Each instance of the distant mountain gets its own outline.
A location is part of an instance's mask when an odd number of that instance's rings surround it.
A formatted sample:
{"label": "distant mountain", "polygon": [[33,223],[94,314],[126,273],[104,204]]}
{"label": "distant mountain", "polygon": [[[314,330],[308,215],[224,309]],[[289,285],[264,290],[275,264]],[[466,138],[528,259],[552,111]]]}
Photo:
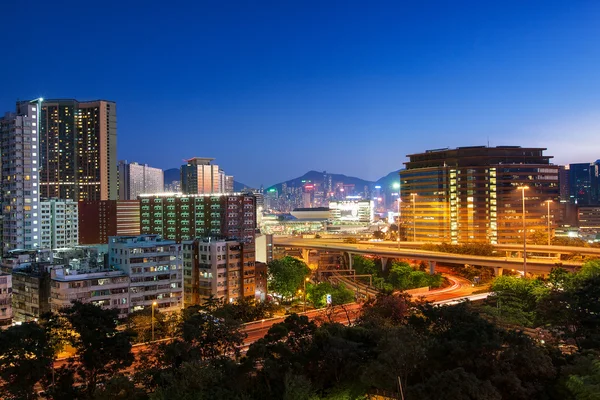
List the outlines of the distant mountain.
{"label": "distant mountain", "polygon": [[[275,187],[280,194],[282,190],[282,184],[286,184],[289,187],[294,187],[299,188],[309,182],[323,182],[324,178],[324,173],[322,172],[312,170],[299,177],[275,184],[266,188],[267,191]],[[374,186],[375,182],[364,180],[356,177],[348,176],[341,174],[333,174],[327,173],[328,176],[331,176],[333,184],[340,182],[347,184],[354,184],[356,192],[363,192],[365,186],[370,188]]]}
{"label": "distant mountain", "polygon": [[399,170],[391,172],[387,175],[379,179],[375,182],[374,186],[381,186],[381,189],[386,192],[397,192],[397,188],[393,188],[394,183],[399,183]]}
{"label": "distant mountain", "polygon": [[[172,168],[170,169],[164,170],[164,184],[166,185],[170,184],[174,181],[180,181],[180,169],[178,168]],[[234,191],[238,192],[244,190],[242,189],[248,188],[248,185],[238,182],[234,180]]]}

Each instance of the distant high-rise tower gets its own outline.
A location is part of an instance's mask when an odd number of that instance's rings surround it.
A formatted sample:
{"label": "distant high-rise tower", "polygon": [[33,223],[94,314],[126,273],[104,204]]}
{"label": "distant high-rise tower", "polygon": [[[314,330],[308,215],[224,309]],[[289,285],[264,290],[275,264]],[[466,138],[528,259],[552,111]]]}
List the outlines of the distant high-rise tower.
{"label": "distant high-rise tower", "polygon": [[234,192],[234,176],[230,175],[226,175],[225,178],[225,186],[224,184],[225,192],[227,193]]}
{"label": "distant high-rise tower", "polygon": [[211,164],[214,158],[207,158],[195,157],[187,160],[187,164],[181,165],[181,189],[184,194],[197,194],[218,193],[222,192],[223,188],[220,171],[218,165]]}
{"label": "distant high-rise tower", "polygon": [[41,99],[28,102],[21,102],[17,104],[16,113],[6,113],[4,117],[0,119],[0,150],[2,167],[1,178],[2,209],[3,221],[3,251],[18,249],[31,249],[38,248],[41,240],[39,198],[39,166],[38,162],[39,144],[39,128],[38,124],[40,113]]}
{"label": "distant high-rise tower", "polygon": [[117,185],[117,148],[116,103],[103,100],[82,102],[72,99],[43,100],[39,124],[40,151],[39,157],[40,194],[42,198],[72,199],[78,201],[116,200],[118,196]]}
{"label": "distant high-rise tower", "polygon": [[140,194],[151,193],[164,193],[164,173],[162,169],[149,167],[147,164],[143,165],[133,162],[129,164],[126,160],[119,162],[118,168],[119,182],[119,200],[136,200]]}

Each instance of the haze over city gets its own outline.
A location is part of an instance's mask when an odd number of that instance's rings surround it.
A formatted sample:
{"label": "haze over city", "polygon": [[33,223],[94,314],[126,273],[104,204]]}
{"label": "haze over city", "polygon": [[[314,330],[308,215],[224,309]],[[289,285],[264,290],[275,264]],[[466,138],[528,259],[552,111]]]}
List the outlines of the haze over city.
{"label": "haze over city", "polygon": [[[593,1],[422,2],[326,2],[273,2],[259,7],[249,1],[220,4],[205,2],[183,2],[171,7],[144,2],[65,3],[62,7],[50,2],[28,1],[26,10],[19,1],[5,4],[2,37],[15,39],[5,42],[5,53],[19,56],[19,62],[4,62],[0,68],[4,77],[0,103],[3,109],[12,109],[16,100],[40,97],[113,100],[118,104],[118,157],[166,169],[180,166],[184,157],[212,156],[241,182],[255,186],[268,185],[298,176],[311,169],[342,173],[373,180],[401,167],[406,155],[434,148],[481,145],[517,145],[547,147],[556,164],[595,161],[598,147],[579,144],[596,137],[600,124],[599,27],[600,3]],[[23,13],[27,14],[27,33],[17,34],[23,27]]]}

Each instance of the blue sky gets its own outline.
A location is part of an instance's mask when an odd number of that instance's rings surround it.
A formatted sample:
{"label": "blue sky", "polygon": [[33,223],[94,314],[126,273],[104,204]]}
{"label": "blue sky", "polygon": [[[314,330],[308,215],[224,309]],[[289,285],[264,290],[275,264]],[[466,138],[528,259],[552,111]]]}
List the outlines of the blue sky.
{"label": "blue sky", "polygon": [[118,157],[167,169],[179,166],[183,159],[195,156],[214,157],[217,163],[242,183],[265,186],[303,174],[310,169],[349,174],[373,180],[401,167],[406,155],[434,148],[479,145],[515,145],[547,147],[557,163],[586,162],[600,158],[598,135],[600,131],[600,1],[406,1],[384,2],[322,1],[223,2],[211,1],[118,1],[88,2],[31,0],[3,5],[3,61],[0,65],[0,111],[14,110],[15,99],[44,98],[110,99],[118,103]]}

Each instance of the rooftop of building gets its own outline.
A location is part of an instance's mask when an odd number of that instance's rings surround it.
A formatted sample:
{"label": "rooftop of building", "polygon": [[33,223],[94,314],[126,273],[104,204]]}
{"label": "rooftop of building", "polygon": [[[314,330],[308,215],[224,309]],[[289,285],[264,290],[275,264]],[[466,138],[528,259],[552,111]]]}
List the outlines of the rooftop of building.
{"label": "rooftop of building", "polygon": [[185,160],[188,164],[199,165],[211,165],[211,162],[215,160],[215,158],[201,157],[192,157],[192,158]]}
{"label": "rooftop of building", "polygon": [[[45,103],[87,103],[104,102],[115,103],[115,101],[111,100],[102,99],[88,100],[79,100],[70,98],[56,99],[51,99],[41,98],[42,102]],[[17,101],[17,104],[28,103],[38,101],[38,99],[33,99],[31,100],[27,100]]]}
{"label": "rooftop of building", "polygon": [[195,197],[210,197],[231,196],[243,196],[241,195],[250,196],[250,195],[254,196],[254,194],[250,192],[241,192],[219,193],[192,194],[186,194],[178,192],[176,193],[165,193],[145,194],[141,194],[137,197],[142,198],[147,198],[170,197],[182,198]]}
{"label": "rooftop of building", "polygon": [[167,240],[163,239],[161,235],[155,234],[142,234],[144,235],[126,236],[113,236],[109,237],[109,245],[118,243],[121,244],[126,244],[137,247],[144,246],[150,247],[158,244],[163,245],[167,245],[176,244],[176,241],[172,240]]}
{"label": "rooftop of building", "polygon": [[111,269],[83,270],[79,270],[66,268],[53,268],[51,271],[51,279],[54,280],[64,282],[82,280],[105,278],[127,276],[125,272],[121,270]]}

